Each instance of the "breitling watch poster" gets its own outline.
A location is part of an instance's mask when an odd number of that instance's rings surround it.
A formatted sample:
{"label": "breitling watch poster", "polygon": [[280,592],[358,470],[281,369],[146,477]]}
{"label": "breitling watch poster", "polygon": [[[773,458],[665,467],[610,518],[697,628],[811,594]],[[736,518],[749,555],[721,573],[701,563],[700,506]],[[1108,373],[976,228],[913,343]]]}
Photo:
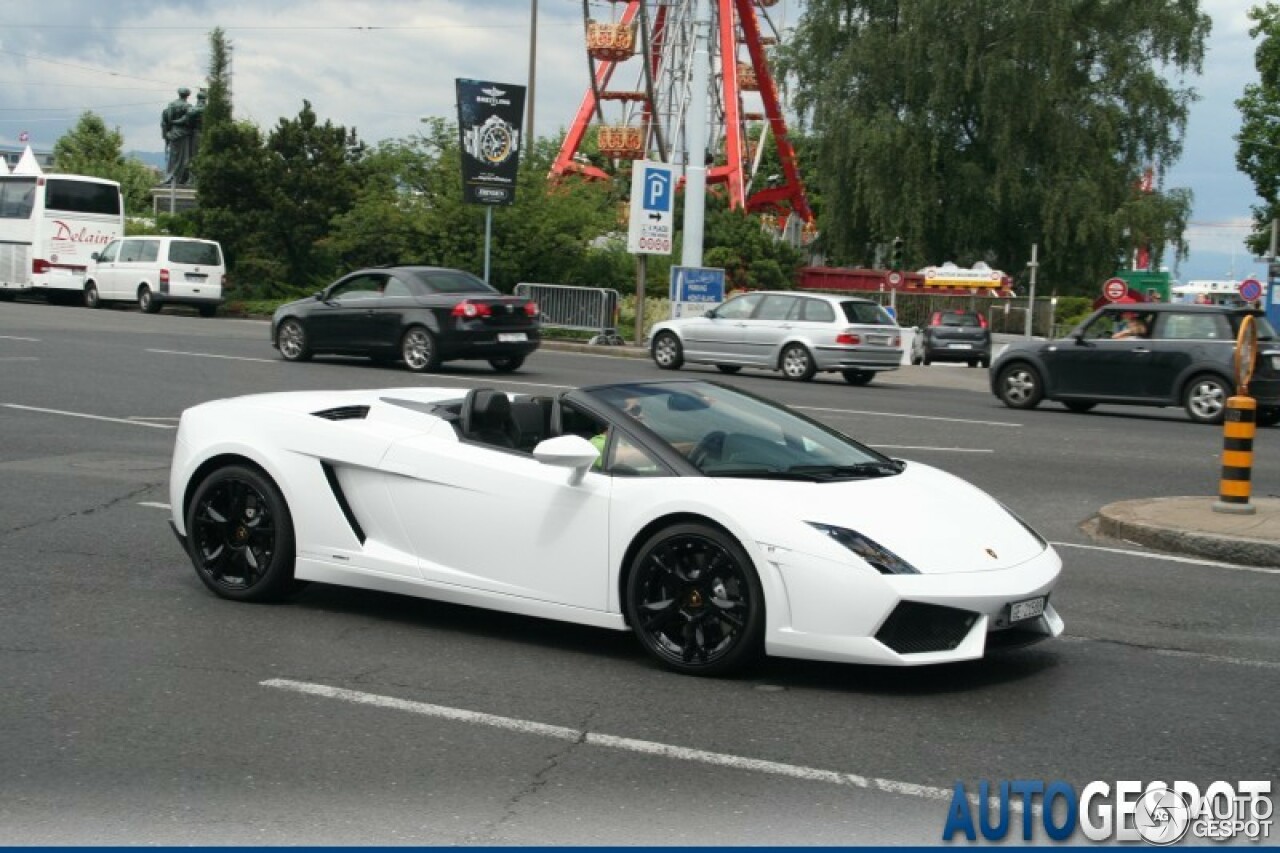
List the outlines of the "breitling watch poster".
{"label": "breitling watch poster", "polygon": [[464,198],[465,202],[494,205],[514,203],[515,195],[525,93],[525,86],[512,85],[458,78],[456,82],[461,148]]}

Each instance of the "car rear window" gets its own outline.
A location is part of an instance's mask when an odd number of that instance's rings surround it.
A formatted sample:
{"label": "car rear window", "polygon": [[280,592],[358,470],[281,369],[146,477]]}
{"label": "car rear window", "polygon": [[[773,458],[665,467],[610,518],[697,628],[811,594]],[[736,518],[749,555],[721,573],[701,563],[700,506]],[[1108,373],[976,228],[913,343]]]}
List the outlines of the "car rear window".
{"label": "car rear window", "polygon": [[188,240],[175,240],[170,243],[169,254],[169,262],[174,263],[208,266],[217,266],[221,264],[221,258],[218,245],[214,243]]}
{"label": "car rear window", "polygon": [[494,294],[499,292],[479,278],[463,271],[442,270],[426,272],[415,272],[411,275],[433,293],[473,293]]}
{"label": "car rear window", "polygon": [[891,316],[878,304],[866,302],[847,301],[840,303],[847,322],[871,325],[897,325]]}
{"label": "car rear window", "polygon": [[973,312],[955,311],[940,312],[934,325],[965,327],[968,326],[980,326],[981,322],[977,313]]}

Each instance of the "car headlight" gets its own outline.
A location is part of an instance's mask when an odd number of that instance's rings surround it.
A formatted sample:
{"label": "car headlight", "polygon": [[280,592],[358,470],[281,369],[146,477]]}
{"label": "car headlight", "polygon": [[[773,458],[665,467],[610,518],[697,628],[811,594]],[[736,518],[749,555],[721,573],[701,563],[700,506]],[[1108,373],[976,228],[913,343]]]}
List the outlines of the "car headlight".
{"label": "car headlight", "polygon": [[833,525],[814,522],[806,522],[811,526],[828,536],[858,556],[882,574],[895,575],[920,574],[919,570],[895,554],[868,537],[855,531]]}

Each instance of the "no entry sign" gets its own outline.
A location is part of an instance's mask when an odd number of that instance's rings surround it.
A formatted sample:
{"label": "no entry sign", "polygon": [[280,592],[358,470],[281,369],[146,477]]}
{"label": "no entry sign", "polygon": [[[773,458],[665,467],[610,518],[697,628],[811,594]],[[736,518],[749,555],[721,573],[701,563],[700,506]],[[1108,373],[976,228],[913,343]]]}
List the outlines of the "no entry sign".
{"label": "no entry sign", "polygon": [[1103,288],[1103,295],[1110,301],[1114,302],[1122,299],[1128,294],[1128,285],[1123,279],[1117,278],[1112,278],[1105,282]]}

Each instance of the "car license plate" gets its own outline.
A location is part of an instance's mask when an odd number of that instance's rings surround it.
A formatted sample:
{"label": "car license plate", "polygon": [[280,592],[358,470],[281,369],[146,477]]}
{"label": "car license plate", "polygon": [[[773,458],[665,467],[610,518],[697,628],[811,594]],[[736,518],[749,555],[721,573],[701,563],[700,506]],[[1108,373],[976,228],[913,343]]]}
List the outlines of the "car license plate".
{"label": "car license plate", "polygon": [[947,348],[956,349],[972,349],[973,344],[967,343],[950,343]]}
{"label": "car license plate", "polygon": [[526,333],[499,333],[498,338],[499,342],[524,342],[528,339]]}
{"label": "car license plate", "polygon": [[206,280],[208,276],[204,274],[186,273],[184,277],[186,281],[197,281],[202,282]]}
{"label": "car license plate", "polygon": [[889,342],[889,337],[885,335],[867,335],[867,343],[875,345],[887,345]]}
{"label": "car license plate", "polygon": [[1044,612],[1046,601],[1044,595],[1032,599],[1011,603],[1010,608],[1010,615],[1009,620],[1011,624],[1041,616]]}

